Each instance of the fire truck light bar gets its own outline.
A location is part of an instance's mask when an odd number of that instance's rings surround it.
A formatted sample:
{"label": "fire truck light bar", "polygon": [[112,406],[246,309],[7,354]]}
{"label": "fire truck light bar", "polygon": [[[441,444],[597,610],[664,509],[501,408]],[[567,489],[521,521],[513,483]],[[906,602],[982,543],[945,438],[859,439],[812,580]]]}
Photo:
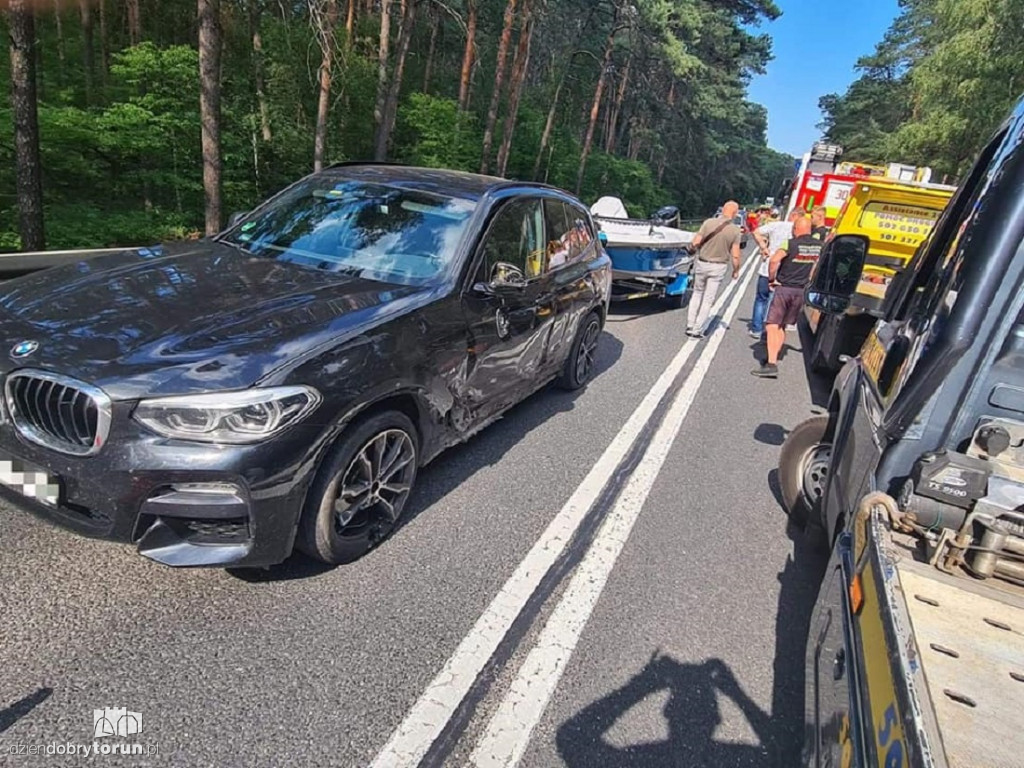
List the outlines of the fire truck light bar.
{"label": "fire truck light bar", "polygon": [[841,145],[822,142],[817,142],[812,145],[811,155],[812,159],[816,160],[832,162],[844,153]]}

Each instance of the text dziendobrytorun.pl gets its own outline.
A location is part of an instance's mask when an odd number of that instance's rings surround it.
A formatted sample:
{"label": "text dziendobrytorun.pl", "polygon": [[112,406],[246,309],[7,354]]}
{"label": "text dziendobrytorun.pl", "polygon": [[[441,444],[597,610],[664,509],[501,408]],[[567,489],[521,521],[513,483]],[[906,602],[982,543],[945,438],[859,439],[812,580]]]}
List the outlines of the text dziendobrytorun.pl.
{"label": "text dziendobrytorun.pl", "polygon": [[107,755],[139,755],[154,756],[158,754],[158,745],[151,743],[111,743],[95,742],[89,743],[61,742],[52,742],[45,744],[7,743],[0,743],[0,755],[25,756],[80,756],[87,757]]}

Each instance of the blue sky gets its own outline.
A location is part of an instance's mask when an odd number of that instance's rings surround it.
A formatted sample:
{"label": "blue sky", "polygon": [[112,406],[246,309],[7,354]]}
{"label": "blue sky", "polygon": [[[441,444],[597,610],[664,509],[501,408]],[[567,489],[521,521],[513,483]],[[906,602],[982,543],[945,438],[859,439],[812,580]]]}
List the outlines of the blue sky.
{"label": "blue sky", "polygon": [[835,0],[775,0],[783,13],[776,21],[763,24],[757,29],[772,36],[774,59],[767,65],[767,74],[753,78],[749,99],[768,108],[768,143],[772,148],[800,157],[821,134],[814,126],[821,120],[817,104],[820,96],[833,92],[842,92],[855,77],[854,64],[860,56],[870,53],[898,13],[898,0],[858,0],[854,2]]}

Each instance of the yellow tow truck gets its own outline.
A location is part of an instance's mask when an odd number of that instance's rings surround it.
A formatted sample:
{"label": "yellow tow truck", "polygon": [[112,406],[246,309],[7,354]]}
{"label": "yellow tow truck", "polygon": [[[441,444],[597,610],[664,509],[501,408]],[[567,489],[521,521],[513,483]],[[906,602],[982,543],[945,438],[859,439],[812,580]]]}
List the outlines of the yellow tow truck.
{"label": "yellow tow truck", "polygon": [[868,237],[870,244],[866,263],[849,308],[840,315],[824,314],[809,306],[805,312],[814,340],[811,357],[812,367],[817,370],[835,372],[841,367],[843,356],[855,356],[872,328],[888,287],[896,275],[904,269],[933,226],[955,190],[952,186],[879,177],[870,177],[856,183],[839,212],[829,236],[845,234],[860,234]]}

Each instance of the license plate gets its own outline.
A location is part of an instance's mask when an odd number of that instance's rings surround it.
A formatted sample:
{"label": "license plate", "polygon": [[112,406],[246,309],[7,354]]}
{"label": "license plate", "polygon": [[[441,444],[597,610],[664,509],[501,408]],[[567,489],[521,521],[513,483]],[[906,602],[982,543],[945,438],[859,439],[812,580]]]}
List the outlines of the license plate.
{"label": "license plate", "polygon": [[60,482],[58,477],[48,473],[44,470],[17,459],[0,458],[0,483],[14,490],[27,497],[32,498],[50,506],[55,506],[59,503],[60,489]]}

